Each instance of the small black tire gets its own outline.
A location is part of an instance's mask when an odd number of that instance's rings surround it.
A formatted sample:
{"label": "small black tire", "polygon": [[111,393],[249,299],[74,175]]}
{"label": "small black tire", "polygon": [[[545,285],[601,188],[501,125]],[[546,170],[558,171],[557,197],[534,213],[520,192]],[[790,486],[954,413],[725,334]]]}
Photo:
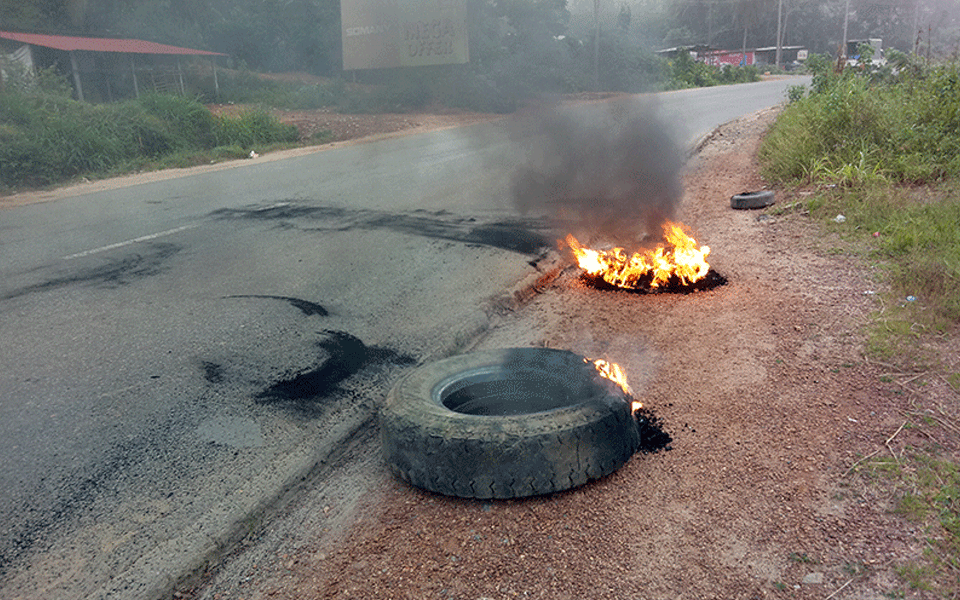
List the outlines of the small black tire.
{"label": "small black tire", "polygon": [[504,499],[546,494],[576,487],[615,471],[628,461],[640,444],[638,427],[631,411],[630,399],[617,385],[600,376],[592,364],[572,352],[542,348],[521,348],[477,352],[445,359],[416,368],[392,388],[380,413],[380,428],[385,462],[395,475],[414,486],[449,496]]}
{"label": "small black tire", "polygon": [[772,205],[775,201],[775,195],[773,191],[767,190],[760,190],[762,191],[746,192],[735,195],[731,197],[731,207],[735,209],[750,209],[763,208]]}

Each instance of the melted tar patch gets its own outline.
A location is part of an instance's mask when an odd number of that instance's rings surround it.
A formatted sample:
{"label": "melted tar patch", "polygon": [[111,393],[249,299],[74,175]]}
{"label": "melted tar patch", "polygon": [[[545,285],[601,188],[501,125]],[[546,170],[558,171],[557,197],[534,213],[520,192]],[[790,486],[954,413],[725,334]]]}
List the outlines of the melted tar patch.
{"label": "melted tar patch", "polygon": [[231,295],[224,298],[247,298],[274,299],[288,302],[290,305],[299,310],[306,316],[318,315],[319,316],[328,316],[329,312],[321,305],[313,302],[293,297],[270,295]]}
{"label": "melted tar patch", "polygon": [[340,331],[325,330],[321,333],[326,337],[317,343],[318,348],[322,350],[322,362],[314,368],[296,373],[273,384],[258,395],[261,403],[292,402],[296,403],[325,397],[341,390],[339,384],[365,367],[380,363],[411,364],[415,363],[414,359],[388,349],[367,346],[358,338],[348,333]]}
{"label": "melted tar patch", "polygon": [[129,253],[120,257],[112,258],[97,266],[77,268],[62,276],[16,290],[3,296],[2,299],[11,299],[32,293],[57,289],[76,284],[92,285],[109,288],[115,288],[130,284],[141,279],[161,274],[168,269],[170,259],[180,251],[181,247],[173,244],[160,243],[145,245],[140,251]]}

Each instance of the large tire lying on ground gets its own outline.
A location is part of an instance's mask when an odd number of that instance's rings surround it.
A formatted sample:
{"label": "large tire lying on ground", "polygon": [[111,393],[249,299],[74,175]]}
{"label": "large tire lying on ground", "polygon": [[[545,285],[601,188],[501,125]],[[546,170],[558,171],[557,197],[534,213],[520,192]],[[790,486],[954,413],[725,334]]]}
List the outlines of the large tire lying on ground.
{"label": "large tire lying on ground", "polygon": [[379,418],[385,460],[394,474],[417,487],[447,495],[472,498],[513,498],[562,491],[611,473],[624,464],[639,447],[639,434],[628,397],[617,385],[601,376],[584,358],[571,352],[542,348],[521,348],[479,352],[453,357],[422,366],[401,379],[389,393]]}
{"label": "large tire lying on ground", "polygon": [[772,205],[775,200],[775,195],[773,191],[767,190],[746,192],[735,195],[731,197],[731,207],[735,209],[752,209],[763,208]]}

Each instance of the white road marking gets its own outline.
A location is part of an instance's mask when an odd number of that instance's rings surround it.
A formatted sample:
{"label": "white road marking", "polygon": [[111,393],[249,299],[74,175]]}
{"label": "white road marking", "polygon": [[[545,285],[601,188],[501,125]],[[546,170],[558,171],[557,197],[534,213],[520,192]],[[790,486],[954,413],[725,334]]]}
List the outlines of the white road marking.
{"label": "white road marking", "polygon": [[62,258],[64,260],[69,260],[83,257],[138,243],[155,239],[166,236],[197,227],[197,225],[186,225],[180,227],[139,237],[132,239],[73,254]]}

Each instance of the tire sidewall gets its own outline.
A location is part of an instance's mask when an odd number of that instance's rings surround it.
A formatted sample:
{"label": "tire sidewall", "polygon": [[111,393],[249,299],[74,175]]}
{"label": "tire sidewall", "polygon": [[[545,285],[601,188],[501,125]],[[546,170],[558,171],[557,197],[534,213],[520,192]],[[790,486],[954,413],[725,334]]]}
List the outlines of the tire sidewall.
{"label": "tire sidewall", "polygon": [[[562,491],[607,475],[623,465],[640,445],[639,432],[631,411],[630,399],[614,382],[602,377],[592,365],[572,352],[539,348],[523,348],[479,352],[445,359],[414,370],[398,382],[390,392],[380,414],[380,427],[385,461],[394,474],[417,487],[452,496],[480,498],[512,498]],[[506,416],[470,415],[450,410],[441,403],[437,389],[465,374],[485,369],[504,369],[504,365],[568,380],[584,394],[573,394],[580,401],[548,411]]]}
{"label": "tire sidewall", "polygon": [[[593,422],[601,415],[622,406],[629,412],[630,400],[616,384],[602,377],[593,367],[576,354],[561,350],[533,348],[484,351],[444,359],[419,368],[406,376],[390,391],[381,414],[381,419],[413,422],[438,434],[448,434],[452,431],[459,432],[458,437],[506,438],[529,436],[531,431],[544,432],[576,428]],[[527,349],[548,360],[525,363],[526,370],[550,370],[554,374],[563,369],[568,369],[574,377],[582,377],[595,387],[595,393],[584,397],[578,403],[548,411],[508,416],[485,416],[460,413],[443,406],[436,393],[437,388],[467,372],[498,367],[511,361],[518,351],[528,355]]]}

